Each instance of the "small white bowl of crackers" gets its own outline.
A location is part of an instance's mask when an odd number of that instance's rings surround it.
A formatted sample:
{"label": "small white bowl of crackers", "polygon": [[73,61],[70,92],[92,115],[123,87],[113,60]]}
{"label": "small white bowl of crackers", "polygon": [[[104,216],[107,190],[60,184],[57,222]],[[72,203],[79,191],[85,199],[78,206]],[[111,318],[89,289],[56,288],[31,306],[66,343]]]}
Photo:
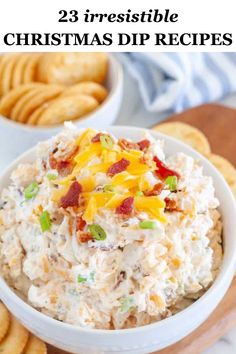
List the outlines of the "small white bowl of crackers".
{"label": "small white bowl of crackers", "polygon": [[10,150],[19,153],[30,147],[38,141],[49,137],[57,133],[65,121],[71,121],[79,127],[87,127],[91,126],[101,129],[113,123],[118,115],[121,103],[123,88],[123,77],[122,66],[112,55],[104,53],[80,53],[9,53],[0,55],[0,131],[1,145],[7,154],[10,144]]}

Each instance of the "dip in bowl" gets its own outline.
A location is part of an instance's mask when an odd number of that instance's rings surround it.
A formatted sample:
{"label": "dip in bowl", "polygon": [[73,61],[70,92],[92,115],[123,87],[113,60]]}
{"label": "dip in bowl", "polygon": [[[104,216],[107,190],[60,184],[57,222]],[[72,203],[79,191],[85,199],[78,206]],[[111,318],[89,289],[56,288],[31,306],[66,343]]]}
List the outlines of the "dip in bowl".
{"label": "dip in bowl", "polygon": [[[56,137],[23,156],[5,175],[5,186],[9,186],[9,175],[13,170],[11,186],[3,191],[1,216],[3,220],[1,228],[1,272],[10,287],[2,280],[0,286],[3,300],[18,318],[35,333],[50,343],[72,352],[100,353],[145,353],[162,348],[180,339],[191,331],[207,317],[223,296],[232,278],[235,256],[233,235],[229,231],[233,228],[235,208],[233,197],[221,176],[205,159],[188,147],[170,138],[140,129],[123,127],[112,128],[105,132],[98,132],[90,129],[79,133],[71,127]],[[222,221],[224,233],[224,258],[222,263]],[[165,144],[166,158],[163,152],[163,139]],[[64,328],[66,335],[61,336],[60,331]],[[228,220],[228,212],[233,220]],[[12,288],[20,297],[14,294]]]}

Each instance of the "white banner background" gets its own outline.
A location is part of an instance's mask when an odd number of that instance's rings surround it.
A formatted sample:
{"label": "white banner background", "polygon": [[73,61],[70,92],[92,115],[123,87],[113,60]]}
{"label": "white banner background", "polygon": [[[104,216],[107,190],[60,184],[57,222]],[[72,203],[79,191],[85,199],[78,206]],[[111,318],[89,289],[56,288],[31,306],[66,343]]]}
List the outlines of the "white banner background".
{"label": "white banner background", "polygon": [[[236,47],[236,27],[235,22],[236,8],[236,4],[235,0],[219,1],[214,1],[200,0],[196,1],[186,0],[164,0],[156,1],[152,0],[140,1],[139,0],[131,1],[88,0],[84,1],[69,0],[65,1],[59,0],[52,1],[48,0],[1,0],[0,7],[0,52],[13,51],[148,51],[214,51],[218,52],[227,51],[235,51]],[[104,33],[112,33],[113,43],[112,45],[65,46],[61,45],[57,46],[15,46],[17,45],[8,46],[4,44],[3,38],[6,33],[78,33],[81,35],[84,33],[89,33],[89,39],[92,40],[94,34],[98,33],[101,40]],[[101,23],[84,23],[83,13],[88,9],[93,13],[126,13],[129,8],[134,12],[148,11],[150,9],[158,9],[163,12],[166,9],[170,9],[171,13],[178,13],[179,17],[178,22],[174,23],[166,23],[162,22],[158,23],[110,23],[106,20]],[[155,33],[226,33],[232,33],[233,44],[228,46],[221,45],[189,46],[178,45],[166,46],[155,46]],[[118,33],[149,33],[152,37],[147,41],[145,46],[133,45],[130,43],[124,46],[118,46]],[[58,23],[60,16],[58,11],[63,10],[77,10],[79,13],[79,21],[76,23]]]}

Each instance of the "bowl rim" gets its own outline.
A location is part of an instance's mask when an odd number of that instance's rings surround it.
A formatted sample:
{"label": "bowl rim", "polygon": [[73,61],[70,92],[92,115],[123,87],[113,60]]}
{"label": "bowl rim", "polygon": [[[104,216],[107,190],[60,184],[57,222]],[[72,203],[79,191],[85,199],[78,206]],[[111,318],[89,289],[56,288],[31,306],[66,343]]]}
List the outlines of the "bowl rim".
{"label": "bowl rim", "polygon": [[[199,308],[211,298],[212,294],[220,290],[223,281],[226,276],[233,277],[233,269],[235,268],[236,260],[236,248],[232,257],[228,261],[227,269],[221,269],[215,280],[202,296],[193,303],[179,312],[167,318],[154,322],[150,324],[133,328],[108,330],[106,329],[86,328],[63,322],[48,316],[37,310],[21,298],[6,282],[0,274],[0,289],[3,288],[5,293],[12,303],[16,303],[33,318],[37,318],[46,324],[56,326],[62,330],[67,330],[76,333],[80,332],[92,335],[102,334],[110,337],[119,335],[120,334],[137,334],[140,332],[146,332],[152,329],[157,330],[164,325],[168,325],[170,322],[183,320],[190,314],[195,313],[197,308]],[[178,145],[181,149],[181,145],[185,149],[189,150],[190,155],[204,162],[206,166],[213,170],[221,184],[231,204],[234,213],[236,216],[236,204],[233,194],[228,185],[223,177],[213,164],[205,157],[188,145],[175,138],[166,135],[157,131],[148,129],[121,125],[107,127],[107,131],[111,131],[113,134],[117,129],[130,130],[140,133],[148,132],[156,138],[165,139],[170,142]],[[17,164],[21,163],[30,156],[35,154],[37,147],[37,145],[22,154],[9,165],[0,175],[0,180],[4,179],[5,175],[10,173]],[[84,130],[84,128],[77,128],[78,131]],[[236,231],[236,217],[234,221]],[[222,264],[224,266],[224,258]]]}
{"label": "bowl rim", "polygon": [[[85,115],[80,118],[73,120],[74,124],[78,123],[82,123],[90,118],[94,118],[96,114],[100,114],[105,107],[107,107],[114,98],[115,94],[116,94],[123,83],[123,77],[124,77],[122,64],[115,56],[115,55],[109,52],[108,55],[108,59],[112,66],[115,68],[116,72],[114,76],[114,82],[112,87],[104,101],[93,111]],[[64,122],[59,124],[42,126],[35,126],[22,123],[14,121],[0,114],[0,121],[4,122],[4,124],[8,125],[14,128],[14,127],[23,131],[30,132],[28,133],[35,132],[41,133],[51,131],[49,132],[56,133],[59,129],[63,129]]]}

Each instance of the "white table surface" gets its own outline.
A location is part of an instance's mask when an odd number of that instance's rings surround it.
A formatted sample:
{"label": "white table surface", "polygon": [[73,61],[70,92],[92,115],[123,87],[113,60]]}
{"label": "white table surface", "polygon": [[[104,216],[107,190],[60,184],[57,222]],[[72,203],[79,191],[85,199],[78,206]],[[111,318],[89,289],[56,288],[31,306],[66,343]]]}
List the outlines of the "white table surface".
{"label": "white table surface", "polygon": [[[150,127],[156,123],[164,119],[168,116],[168,113],[163,114],[157,113],[150,113],[146,111],[144,107],[135,82],[129,75],[128,73],[125,73],[124,89],[124,93],[123,102],[119,116],[115,124],[122,125],[128,125],[144,127]],[[235,328],[222,338],[210,348],[202,354],[232,354],[236,353],[236,328]],[[16,154],[9,151],[9,154],[2,156],[0,149],[0,170],[6,166],[11,161],[16,157]],[[218,103],[222,103],[228,106],[236,108],[236,94],[224,98]],[[14,144],[14,142],[11,142],[9,137],[10,144]],[[0,140],[0,147],[1,149],[1,138]],[[17,144],[21,143],[18,140]]]}

